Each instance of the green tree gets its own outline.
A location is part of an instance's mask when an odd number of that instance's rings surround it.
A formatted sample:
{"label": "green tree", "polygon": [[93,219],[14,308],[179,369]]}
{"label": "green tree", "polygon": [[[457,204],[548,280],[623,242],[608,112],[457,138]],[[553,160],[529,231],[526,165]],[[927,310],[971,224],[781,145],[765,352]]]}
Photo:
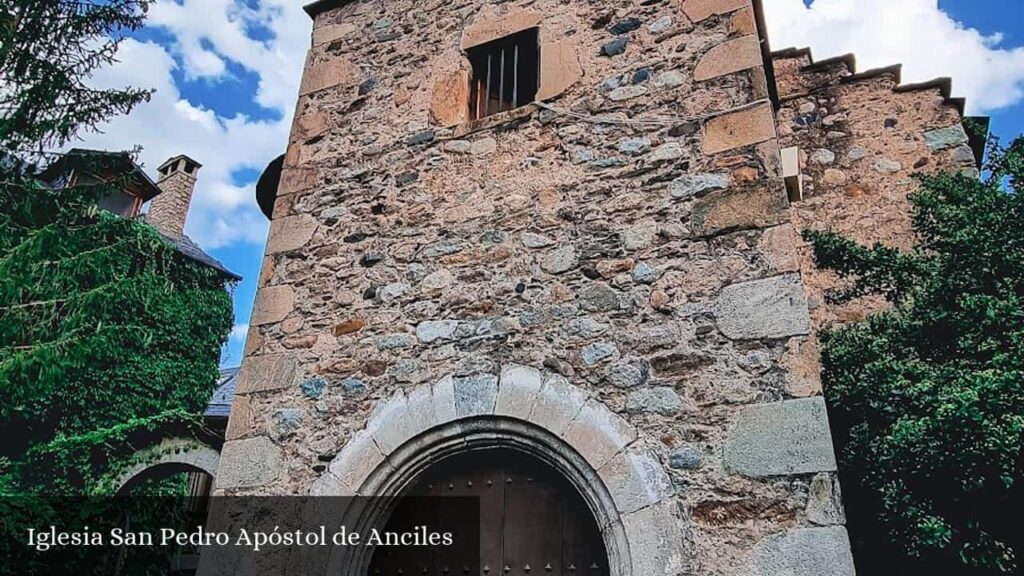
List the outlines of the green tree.
{"label": "green tree", "polygon": [[231,327],[231,304],[224,276],[185,257],[146,224],[97,210],[97,199],[124,187],[133,174],[121,154],[66,157],[66,163],[80,171],[100,170],[113,175],[108,182],[42,182],[37,166],[60,159],[51,149],[148,99],[150,91],[131,88],[100,90],[87,86],[91,72],[112,62],[125,35],[141,27],[149,0],[18,0],[8,4],[0,34],[0,72],[9,82],[0,101],[0,204],[0,385],[5,400],[0,406],[0,486],[10,491],[75,493],[103,491],[102,480],[135,448],[172,426],[201,413],[218,375],[218,353]]}
{"label": "green tree", "polygon": [[[97,559],[88,548],[52,553],[49,567],[38,567],[21,542],[24,527],[56,524],[70,530],[121,522],[128,506],[135,524],[165,519],[176,503],[172,500],[138,500],[111,509],[107,500],[53,500],[54,495],[109,495],[114,487],[109,480],[130,463],[133,454],[167,434],[194,430],[218,377],[218,353],[230,330],[232,317],[227,277],[185,257],[148,225],[98,210],[97,200],[124,187],[134,174],[123,153],[67,157],[55,152],[79,135],[149,99],[150,91],[136,88],[96,89],[88,86],[92,72],[115,61],[117,49],[127,34],[141,27],[150,0],[6,0],[0,7],[0,378],[0,573],[53,573],[55,561],[65,573],[96,573],[114,562],[133,573],[163,573],[167,561],[147,549],[132,553],[142,564],[108,556]],[[51,178],[44,183],[41,169],[57,161],[81,171],[111,175],[105,183]],[[173,483],[146,486],[152,496],[165,495]]]}
{"label": "green tree", "polygon": [[910,254],[880,245],[865,247],[831,233],[807,232],[818,266],[836,271],[849,284],[829,297],[841,301],[867,294],[882,294],[892,306],[862,322],[830,330],[823,337],[824,381],[859,572],[870,574],[1013,574],[1023,566],[1018,546],[1022,505],[1024,417],[1024,203],[1019,193],[1024,171],[1024,138],[1004,149],[991,146],[988,176],[982,180],[952,174],[920,177],[921,189],[911,197],[917,246]]}

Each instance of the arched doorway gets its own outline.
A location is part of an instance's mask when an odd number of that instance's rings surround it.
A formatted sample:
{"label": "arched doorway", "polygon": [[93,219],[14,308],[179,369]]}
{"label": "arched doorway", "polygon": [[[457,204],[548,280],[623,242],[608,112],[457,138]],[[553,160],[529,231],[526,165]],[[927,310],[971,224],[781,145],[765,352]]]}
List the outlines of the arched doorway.
{"label": "arched doorway", "polygon": [[[563,378],[520,365],[502,366],[499,386],[489,388],[475,379],[446,376],[436,382],[397,392],[376,406],[364,428],[352,434],[326,470],[310,487],[310,496],[367,496],[345,512],[344,524],[362,535],[386,526],[397,495],[405,494],[438,464],[458,455],[489,450],[511,450],[535,458],[568,482],[582,500],[601,532],[609,576],[676,576],[688,568],[683,548],[688,522],[674,497],[673,487],[658,458],[647,449],[648,444],[627,421]],[[363,576],[369,573],[373,547],[345,547],[330,556],[325,573]],[[531,576],[539,573],[531,564]]]}
{"label": "arched doorway", "polygon": [[437,527],[457,520],[447,517],[443,498],[422,499],[421,496],[440,497],[465,496],[480,498],[479,550],[457,546],[408,548],[379,547],[371,561],[369,574],[385,576],[400,574],[447,575],[478,574],[501,576],[605,576],[609,574],[607,555],[598,525],[582,497],[564,476],[543,461],[521,451],[505,448],[471,450],[448,457],[422,471],[400,498],[387,523],[385,531],[405,532],[419,526]]}

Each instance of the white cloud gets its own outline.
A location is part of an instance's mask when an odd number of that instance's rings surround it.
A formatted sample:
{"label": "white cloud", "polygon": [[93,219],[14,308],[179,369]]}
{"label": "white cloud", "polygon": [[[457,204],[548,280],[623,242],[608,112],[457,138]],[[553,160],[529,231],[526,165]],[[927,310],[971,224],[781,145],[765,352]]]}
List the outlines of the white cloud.
{"label": "white cloud", "polygon": [[[207,250],[239,243],[262,244],[268,225],[255,203],[253,185],[235,186],[231,174],[242,169],[262,170],[272,159],[284,151],[309,37],[310,22],[298,3],[287,0],[265,0],[255,9],[243,6],[243,0],[186,0],[181,5],[171,0],[163,0],[151,7],[147,25],[168,32],[173,40],[167,45],[127,39],[118,54],[118,63],[97,72],[92,83],[106,87],[138,86],[157,90],[150,102],[137,106],[130,115],[119,117],[101,127],[101,133],[88,135],[73,145],[116,150],[142,145],[141,161],[151,176],[165,159],[183,152],[202,164],[185,231]],[[242,114],[227,117],[183,97],[171,74],[179,68],[188,81],[209,82],[230,97],[274,111],[281,117],[275,120],[255,119]],[[243,93],[228,72],[228,61],[256,75],[259,85],[255,92]],[[268,40],[256,41],[250,36],[255,29]]]}
{"label": "white cloud", "polygon": [[954,94],[966,97],[969,113],[988,112],[1020,102],[1024,96],[1024,47],[1002,47],[1003,36],[997,33],[987,36],[954,20],[939,8],[937,0],[816,0],[807,8],[802,0],[764,0],[769,36],[773,49],[810,46],[817,60],[848,53],[855,53],[860,71],[902,62],[904,83],[920,82],[940,77],[952,77]]}
{"label": "white cloud", "polygon": [[234,325],[230,333],[229,340],[237,342],[244,342],[247,336],[249,325],[247,324],[238,324]]}

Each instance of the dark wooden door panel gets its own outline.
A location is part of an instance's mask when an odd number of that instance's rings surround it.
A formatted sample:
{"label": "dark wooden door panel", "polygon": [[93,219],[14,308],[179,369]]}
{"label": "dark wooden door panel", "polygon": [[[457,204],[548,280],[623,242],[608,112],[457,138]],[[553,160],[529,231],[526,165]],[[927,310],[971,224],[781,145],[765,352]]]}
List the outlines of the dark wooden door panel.
{"label": "dark wooden door panel", "polygon": [[[454,546],[416,549],[377,548],[369,573],[375,576],[419,575],[428,576],[607,576],[607,558],[596,523],[579,494],[559,473],[532,457],[510,450],[494,449],[468,452],[442,461],[421,475],[406,495],[469,496],[479,498],[479,550],[457,539]],[[466,518],[464,508],[444,506],[444,498],[421,499],[409,498],[396,505],[385,530],[402,531],[418,526],[428,526],[431,531],[444,526],[469,527],[476,519]]]}

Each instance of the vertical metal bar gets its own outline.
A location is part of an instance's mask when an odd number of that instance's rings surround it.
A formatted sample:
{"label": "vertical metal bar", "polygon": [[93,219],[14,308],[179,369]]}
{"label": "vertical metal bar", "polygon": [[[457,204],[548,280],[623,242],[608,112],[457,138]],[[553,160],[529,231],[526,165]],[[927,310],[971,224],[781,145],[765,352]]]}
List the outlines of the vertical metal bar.
{"label": "vertical metal bar", "polygon": [[478,119],[482,117],[483,108],[482,101],[484,87],[483,84],[483,80],[477,78],[476,83],[475,114],[474,119]]}
{"label": "vertical metal bar", "polygon": [[513,108],[519,106],[518,97],[518,65],[519,47],[517,43],[514,46],[513,71],[513,81],[512,104]]}
{"label": "vertical metal bar", "polygon": [[504,91],[505,69],[505,48],[502,46],[500,54],[499,94],[498,103],[498,112],[502,111],[504,102]]}
{"label": "vertical metal bar", "polygon": [[492,54],[489,53],[487,59],[487,72],[486,89],[484,109],[484,116],[488,115],[489,109],[490,92],[491,82],[491,72]]}

